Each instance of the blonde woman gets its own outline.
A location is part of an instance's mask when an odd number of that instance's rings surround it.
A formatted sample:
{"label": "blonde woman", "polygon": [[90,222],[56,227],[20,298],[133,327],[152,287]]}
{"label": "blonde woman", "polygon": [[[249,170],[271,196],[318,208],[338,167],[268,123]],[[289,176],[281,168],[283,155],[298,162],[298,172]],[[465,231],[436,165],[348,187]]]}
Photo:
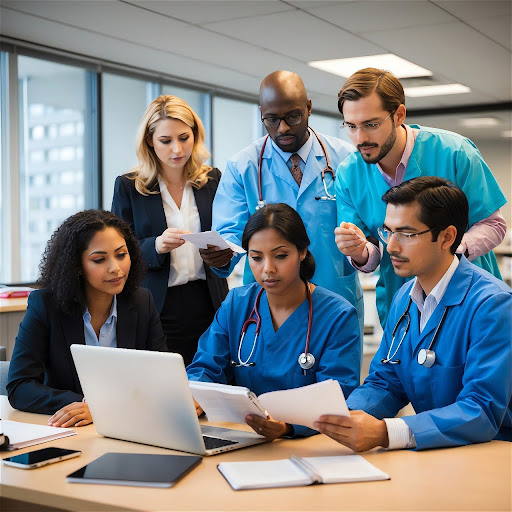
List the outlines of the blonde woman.
{"label": "blonde woman", "polygon": [[198,338],[209,326],[216,311],[227,294],[228,289],[226,281],[216,276],[209,266],[223,266],[231,257],[230,250],[220,251],[213,249],[200,252],[195,246],[181,238],[181,234],[211,230],[212,204],[221,174],[218,169],[205,165],[209,155],[204,143],[205,132],[202,122],[186,102],[175,96],[161,95],[148,106],[136,136],[136,149],[139,165],[127,174],[117,177],[115,184],[112,211],[130,224],[140,244],[147,271],[142,285],[151,291],[166,335],[168,350],[182,354],[186,365],[191,362],[196,351]]}

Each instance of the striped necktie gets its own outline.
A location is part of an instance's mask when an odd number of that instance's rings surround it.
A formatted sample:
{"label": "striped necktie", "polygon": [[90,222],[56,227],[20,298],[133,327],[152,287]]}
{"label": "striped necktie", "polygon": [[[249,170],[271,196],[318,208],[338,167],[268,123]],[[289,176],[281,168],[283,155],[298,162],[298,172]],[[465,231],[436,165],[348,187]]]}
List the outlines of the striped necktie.
{"label": "striped necktie", "polygon": [[302,179],[303,174],[302,172],[299,164],[301,160],[301,157],[297,154],[293,154],[290,158],[291,163],[292,161],[292,166],[290,170],[291,173],[293,177],[299,186],[300,187]]}

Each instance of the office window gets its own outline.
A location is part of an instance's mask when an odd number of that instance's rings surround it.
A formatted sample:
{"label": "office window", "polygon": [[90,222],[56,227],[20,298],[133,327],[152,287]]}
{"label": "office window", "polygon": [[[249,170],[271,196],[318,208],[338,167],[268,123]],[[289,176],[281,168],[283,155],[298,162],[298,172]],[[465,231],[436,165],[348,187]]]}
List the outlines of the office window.
{"label": "office window", "polygon": [[7,96],[8,70],[8,56],[6,52],[0,52],[0,151],[0,283],[4,283],[8,280],[8,276],[10,263],[10,241],[6,235],[10,219],[7,203],[4,199],[4,195],[7,195],[8,177],[7,145],[8,143],[6,126],[7,120],[7,109],[8,100]]}
{"label": "office window", "polygon": [[225,169],[227,160],[260,137],[262,136],[262,125],[258,105],[254,103],[220,97],[214,97],[213,100],[212,126],[213,136],[213,165],[218,168],[223,172]]}
{"label": "office window", "polygon": [[135,150],[135,140],[136,134],[146,108],[153,98],[148,94],[148,82],[141,80],[104,72],[102,76],[102,145],[103,167],[103,198],[102,203],[104,209],[110,210],[112,203],[114,183],[116,177],[127,172],[137,165],[137,160]]}
{"label": "office window", "polygon": [[[41,256],[54,228],[70,215],[83,208],[85,192],[83,183],[70,180],[70,176],[85,172],[83,159],[77,158],[76,148],[80,148],[83,155],[85,142],[84,133],[78,135],[75,127],[79,124],[85,125],[87,99],[86,70],[76,67],[23,56],[18,56],[19,142],[19,187],[20,243],[19,250],[20,274],[10,276],[11,280],[28,282],[36,280]],[[55,183],[46,177],[50,175],[56,178]]]}
{"label": "office window", "polygon": [[349,138],[344,129],[341,128],[341,116],[338,118],[313,113],[309,119],[309,125],[317,132],[327,135],[333,136],[341,139],[351,143]]}

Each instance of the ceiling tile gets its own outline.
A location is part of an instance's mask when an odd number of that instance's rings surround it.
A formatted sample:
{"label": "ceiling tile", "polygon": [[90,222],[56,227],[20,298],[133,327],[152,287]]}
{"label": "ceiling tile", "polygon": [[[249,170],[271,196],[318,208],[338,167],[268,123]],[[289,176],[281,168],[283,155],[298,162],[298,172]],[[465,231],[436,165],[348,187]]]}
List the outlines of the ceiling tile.
{"label": "ceiling tile", "polygon": [[[490,101],[503,101],[510,100],[511,61],[509,52],[486,37],[461,22],[380,32],[364,33],[365,37],[386,48],[390,51],[429,69],[442,78],[468,86],[475,91],[487,95]],[[470,95],[466,94],[467,102],[471,103]]]}
{"label": "ceiling tile", "polygon": [[466,0],[434,0],[434,3],[451,13],[458,18],[465,21],[479,19],[483,17],[504,16],[510,16],[512,13],[512,3],[508,0],[497,0],[499,1],[489,0],[470,1]]}
{"label": "ceiling tile", "polygon": [[[243,22],[231,21],[208,24],[204,26],[219,33],[226,34],[249,43],[266,47],[275,51],[306,62],[314,60],[348,57],[380,53],[381,49],[375,45],[354,36],[343,30],[300,11],[294,11],[289,13],[283,13],[267,16],[260,16],[247,19]],[[301,35],[307,33],[308,37],[293,37],[293,34]]]}
{"label": "ceiling tile", "polygon": [[203,1],[193,0],[182,1],[156,0],[133,1],[129,0],[129,3],[159,12],[165,15],[195,24],[201,24],[268,14],[294,10],[294,7],[286,4],[277,0],[260,0],[256,1],[250,0],[237,1],[227,0],[220,1],[216,0]]}
{"label": "ceiling tile", "polygon": [[453,21],[453,17],[436,6],[429,2],[421,0],[417,1],[386,1],[379,1],[337,2],[334,6],[319,8],[313,8],[309,10],[312,14],[353,33],[387,30],[424,25],[435,24]]}

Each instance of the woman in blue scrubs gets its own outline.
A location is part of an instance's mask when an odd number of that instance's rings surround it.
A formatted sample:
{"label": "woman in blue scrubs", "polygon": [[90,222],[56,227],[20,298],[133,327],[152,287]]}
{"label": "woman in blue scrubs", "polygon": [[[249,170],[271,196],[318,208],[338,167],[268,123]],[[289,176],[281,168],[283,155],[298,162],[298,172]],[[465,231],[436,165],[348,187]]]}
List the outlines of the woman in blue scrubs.
{"label": "woman in blue scrubs", "polygon": [[[339,382],[346,397],[359,385],[361,357],[359,328],[356,310],[346,299],[310,282],[315,270],[314,258],[308,249],[310,242],[299,214],[287,204],[268,204],[256,212],[248,221],[242,237],[242,245],[246,251],[251,270],[257,282],[231,290],[216,315],[212,324],[199,341],[199,347],[192,364],[186,369],[190,380],[234,384],[248,388],[258,395],[266,392],[299,387],[332,378]],[[308,436],[317,432],[303,426],[292,425],[256,416],[247,416],[246,421],[254,430],[272,440],[284,436]],[[299,365],[298,357],[304,353],[310,353],[315,358],[312,367],[305,369]],[[248,318],[256,319],[259,314],[261,329],[256,335],[257,322],[249,323],[243,340],[241,336],[244,324]],[[310,343],[306,351],[309,315],[309,296],[312,304]]]}

